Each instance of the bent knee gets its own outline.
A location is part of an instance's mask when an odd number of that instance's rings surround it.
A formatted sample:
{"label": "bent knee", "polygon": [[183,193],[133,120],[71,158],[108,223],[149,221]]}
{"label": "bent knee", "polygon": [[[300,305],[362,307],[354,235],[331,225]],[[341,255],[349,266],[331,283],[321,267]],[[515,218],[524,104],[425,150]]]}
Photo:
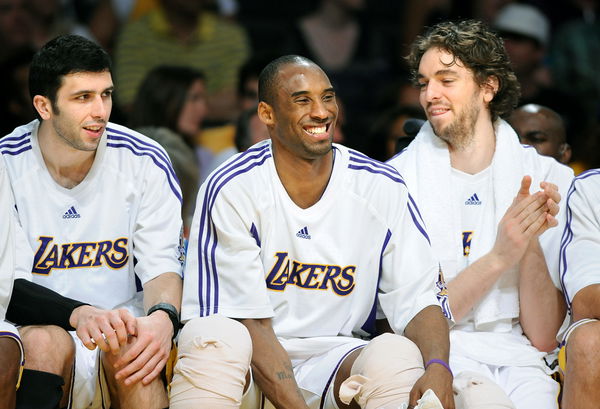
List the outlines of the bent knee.
{"label": "bent knee", "polygon": [[502,388],[490,379],[476,372],[465,371],[457,375],[454,380],[453,387],[455,396],[456,408],[482,409],[515,409],[514,405],[508,396],[502,389]]}
{"label": "bent knee", "polygon": [[25,356],[26,368],[49,372],[53,373],[62,374],[65,368],[70,367],[75,357],[75,345],[71,336],[67,331],[57,326],[49,325],[41,326],[27,326],[19,329],[25,352]]}
{"label": "bent knee", "polygon": [[407,338],[399,335],[386,333],[379,336],[370,341],[357,358],[352,368],[351,374],[359,373],[369,376],[374,373],[381,374],[387,376],[394,376],[400,373],[417,369],[423,370],[423,365],[422,356],[418,347],[411,341]]}
{"label": "bent knee", "polygon": [[174,377],[171,386],[171,398],[177,400],[181,400],[183,395],[188,400],[188,395],[221,396],[240,403],[252,355],[252,342],[248,331],[244,325],[234,320],[218,315],[213,316],[196,318],[188,322],[181,331],[178,343],[178,359],[174,369]]}

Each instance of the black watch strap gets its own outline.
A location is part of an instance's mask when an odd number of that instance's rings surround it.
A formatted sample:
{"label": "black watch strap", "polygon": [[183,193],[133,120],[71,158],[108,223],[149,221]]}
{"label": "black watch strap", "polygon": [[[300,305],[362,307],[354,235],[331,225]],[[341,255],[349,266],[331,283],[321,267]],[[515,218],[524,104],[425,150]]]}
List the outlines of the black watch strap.
{"label": "black watch strap", "polygon": [[147,316],[151,315],[154,311],[161,310],[167,313],[172,323],[173,327],[173,338],[175,338],[179,331],[180,327],[180,321],[179,314],[175,306],[168,303],[162,302],[150,307],[147,313]]}

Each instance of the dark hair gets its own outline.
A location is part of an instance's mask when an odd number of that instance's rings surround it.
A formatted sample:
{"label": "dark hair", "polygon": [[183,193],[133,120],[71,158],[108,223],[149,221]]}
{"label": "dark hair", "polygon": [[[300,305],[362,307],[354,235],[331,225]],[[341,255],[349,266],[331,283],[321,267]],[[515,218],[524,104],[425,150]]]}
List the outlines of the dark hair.
{"label": "dark hair", "polygon": [[299,64],[306,63],[317,66],[313,61],[305,57],[297,55],[285,55],[270,62],[260,73],[258,83],[258,96],[259,102],[265,102],[270,105],[273,104],[275,97],[275,91],[278,85],[278,74],[281,68],[282,67],[289,64]]}
{"label": "dark hair", "polygon": [[146,75],[137,92],[129,119],[129,127],[136,128],[147,126],[166,127],[177,133],[178,119],[185,102],[190,86],[196,81],[205,79],[204,73],[194,68],[183,66],[176,66],[162,65],[154,68]]}
{"label": "dark hair", "polygon": [[57,93],[61,85],[63,76],[74,73],[87,72],[98,72],[111,71],[111,62],[108,53],[94,42],[78,35],[62,35],[51,40],[42,47],[34,56],[30,65],[29,82],[30,98],[40,95],[47,97],[54,107]]}
{"label": "dark hair", "polygon": [[431,48],[439,48],[453,54],[454,60],[447,65],[453,65],[458,59],[467,68],[472,71],[476,82],[481,86],[491,75],[499,80],[499,89],[489,105],[491,115],[493,122],[499,117],[507,117],[516,106],[520,97],[520,87],[517,79],[510,66],[510,62],[501,38],[483,23],[476,20],[465,20],[458,22],[442,22],[432,27],[423,35],[418,37],[411,47],[411,51],[407,59],[410,68],[413,81],[417,82],[418,68],[423,54]]}

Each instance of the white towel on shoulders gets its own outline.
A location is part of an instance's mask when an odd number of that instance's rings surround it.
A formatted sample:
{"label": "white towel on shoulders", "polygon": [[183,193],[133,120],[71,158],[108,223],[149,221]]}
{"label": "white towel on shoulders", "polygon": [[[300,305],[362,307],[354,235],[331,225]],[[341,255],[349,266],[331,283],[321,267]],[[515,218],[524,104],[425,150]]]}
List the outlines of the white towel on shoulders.
{"label": "white towel on shoulders", "polygon": [[[405,180],[411,193],[416,199],[425,220],[434,252],[439,258],[445,277],[450,280],[457,275],[462,255],[462,244],[460,232],[460,213],[459,203],[453,201],[450,158],[447,144],[434,134],[430,124],[426,121],[415,140],[401,153],[388,162],[397,168]],[[573,174],[571,170],[552,159],[538,155],[533,148],[522,146],[515,132],[504,120],[499,120],[495,123],[496,135],[496,148],[491,167],[491,172],[494,202],[494,221],[497,226],[519,190],[523,175],[532,175],[532,191],[539,191],[539,183],[545,180],[558,184],[560,193],[564,197]],[[484,330],[496,321],[519,318],[518,274],[514,271],[506,273],[494,284],[489,293],[474,309],[474,321],[476,329]],[[470,253],[474,261],[491,250],[496,238],[495,234],[489,237],[482,237],[472,245]],[[555,227],[541,237],[542,246],[545,250],[544,241],[550,241],[555,245],[559,244],[555,239],[547,240],[545,236],[561,235]],[[551,256],[557,259],[547,262],[556,285],[558,284],[557,275],[553,270],[557,266],[558,252]]]}

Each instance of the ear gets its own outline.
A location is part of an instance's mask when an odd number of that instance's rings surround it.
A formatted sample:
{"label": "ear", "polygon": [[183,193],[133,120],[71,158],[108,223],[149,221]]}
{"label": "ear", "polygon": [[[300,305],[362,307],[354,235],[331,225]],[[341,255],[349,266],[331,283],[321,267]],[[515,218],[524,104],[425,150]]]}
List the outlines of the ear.
{"label": "ear", "polygon": [[40,116],[43,120],[47,120],[51,118],[52,114],[52,108],[50,100],[46,97],[40,95],[36,95],[33,99],[33,103],[34,107]]}
{"label": "ear", "polygon": [[491,74],[482,85],[484,101],[489,104],[492,101],[499,89],[499,80],[497,76]]}
{"label": "ear", "polygon": [[261,101],[258,106],[257,110],[259,119],[268,127],[273,126],[275,122],[274,114],[272,106],[263,101]]}
{"label": "ear", "polygon": [[572,154],[572,150],[569,144],[565,142],[565,143],[561,144],[559,150],[559,161],[564,164],[568,164],[570,161]]}

